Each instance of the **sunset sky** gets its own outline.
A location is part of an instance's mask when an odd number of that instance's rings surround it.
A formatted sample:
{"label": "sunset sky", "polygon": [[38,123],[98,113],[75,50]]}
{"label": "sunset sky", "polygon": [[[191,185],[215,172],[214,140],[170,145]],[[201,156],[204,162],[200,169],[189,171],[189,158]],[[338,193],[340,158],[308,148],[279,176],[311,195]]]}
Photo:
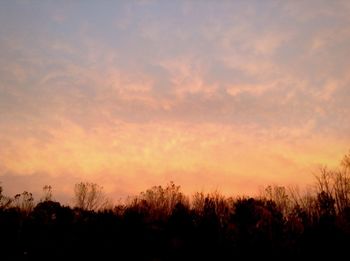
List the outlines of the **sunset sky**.
{"label": "sunset sky", "polygon": [[6,194],[12,196],[25,190],[35,193],[37,200],[43,185],[52,185],[55,199],[68,202],[72,196],[74,184],[81,181],[91,181],[102,185],[109,196],[115,198],[133,195],[154,185],[163,185],[171,181],[182,186],[184,193],[218,190],[226,194],[253,194],[263,185],[273,184],[305,186],[313,181],[313,175],[321,165],[337,166],[350,147],[350,1],[164,1],[0,1],[0,180]]}

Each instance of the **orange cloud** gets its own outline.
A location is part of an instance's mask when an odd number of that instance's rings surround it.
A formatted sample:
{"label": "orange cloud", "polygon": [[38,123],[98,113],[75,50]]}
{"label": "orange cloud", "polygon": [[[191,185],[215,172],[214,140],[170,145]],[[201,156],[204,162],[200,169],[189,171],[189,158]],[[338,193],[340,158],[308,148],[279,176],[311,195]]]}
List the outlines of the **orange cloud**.
{"label": "orange cloud", "polygon": [[[37,172],[46,173],[57,180],[60,176],[70,175],[75,180],[92,180],[101,184],[115,197],[121,196],[122,191],[117,192],[118,184],[113,185],[113,181],[133,184],[127,192],[134,193],[163,181],[173,180],[180,183],[188,193],[203,189],[208,190],[218,188],[226,194],[255,192],[259,186],[274,183],[304,185],[313,179],[312,173],[320,163],[336,166],[347,148],[342,141],[326,140],[322,137],[309,138],[310,133],[306,124],[305,130],[282,129],[276,133],[262,132],[252,126],[244,127],[207,124],[187,124],[171,122],[140,124],[134,124],[116,121],[112,127],[100,126],[88,131],[69,121],[62,121],[62,127],[58,129],[49,129],[52,139],[39,147],[35,139],[18,139],[13,146],[14,153],[10,153],[5,149],[1,148],[2,163],[7,172],[29,175]],[[61,193],[60,186],[65,184],[54,184]]]}
{"label": "orange cloud", "polygon": [[211,98],[209,97],[215,96],[215,93],[219,87],[215,84],[209,84],[204,81],[205,69],[200,63],[193,58],[179,58],[160,62],[160,65],[167,70],[170,74],[170,80],[173,85],[172,87],[174,93],[178,98],[182,99],[189,94],[197,94],[201,95],[206,98]]}
{"label": "orange cloud", "polygon": [[103,17],[93,16],[79,5],[57,6],[54,2],[38,8],[17,5],[0,11],[10,13],[3,16],[6,22],[0,29],[0,80],[0,179],[12,180],[14,189],[21,178],[35,190],[38,183],[52,181],[61,195],[70,193],[74,182],[87,179],[101,184],[114,196],[136,193],[150,186],[173,180],[183,186],[188,193],[202,189],[208,190],[218,188],[227,193],[254,192],[258,186],[270,183],[310,183],[313,177],[309,174],[321,163],[336,166],[344,153],[348,150],[350,125],[347,120],[349,113],[349,62],[345,58],[349,52],[349,4],[335,2],[315,8],[314,4],[288,2],[281,4],[268,3],[263,6],[238,2],[202,3],[177,3],[169,9],[168,4],[147,8],[140,3],[117,3],[98,7],[106,10]]}

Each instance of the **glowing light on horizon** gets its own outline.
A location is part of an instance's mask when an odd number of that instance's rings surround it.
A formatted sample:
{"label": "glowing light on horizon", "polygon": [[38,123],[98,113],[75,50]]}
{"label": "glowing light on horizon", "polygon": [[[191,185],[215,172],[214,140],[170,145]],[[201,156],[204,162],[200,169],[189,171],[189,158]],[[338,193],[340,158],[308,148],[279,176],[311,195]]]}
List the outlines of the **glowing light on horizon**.
{"label": "glowing light on horizon", "polygon": [[135,193],[148,187],[173,180],[190,193],[196,190],[217,188],[226,193],[246,193],[256,191],[258,186],[275,183],[304,185],[312,179],[312,173],[320,165],[337,166],[343,155],[348,151],[350,142],[350,121],[346,120],[350,112],[350,62],[344,58],[349,53],[350,39],[349,4],[340,0],[325,4],[300,3],[267,1],[263,6],[256,2],[212,2],[132,1],[103,4],[78,2],[68,3],[5,2],[0,4],[0,153],[0,179],[11,193],[24,189],[32,191],[39,190],[46,182],[57,187],[59,196],[67,195],[68,187],[77,181],[90,180],[102,184],[111,195],[120,196]]}

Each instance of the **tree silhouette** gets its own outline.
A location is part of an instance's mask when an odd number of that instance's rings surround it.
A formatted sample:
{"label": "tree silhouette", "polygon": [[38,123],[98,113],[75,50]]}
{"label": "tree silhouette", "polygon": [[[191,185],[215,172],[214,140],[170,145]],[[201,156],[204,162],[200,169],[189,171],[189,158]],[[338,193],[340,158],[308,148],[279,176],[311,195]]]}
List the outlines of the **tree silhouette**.
{"label": "tree silhouette", "polygon": [[43,188],[43,195],[41,201],[52,201],[53,197],[52,192],[52,187],[49,185],[45,185]]}
{"label": "tree silhouette", "polygon": [[349,168],[343,163],[339,169],[322,168],[315,180],[314,189],[301,192],[296,188],[286,189],[280,186],[268,186],[260,197],[227,197],[216,191],[212,193],[195,193],[191,199],[182,193],[180,187],[171,182],[165,186],[153,186],[125,203],[120,202],[115,206],[108,205],[102,187],[93,183],[82,182],[75,185],[74,209],[53,200],[51,186],[45,186],[43,196],[39,202],[35,202],[31,193],[25,192],[18,194],[13,198],[5,197],[0,185],[0,260],[28,260],[97,259],[134,260],[236,260],[264,259],[273,260],[320,259],[338,259],[346,254],[350,240]]}
{"label": "tree silhouette", "polygon": [[109,203],[108,200],[103,192],[103,187],[99,186],[98,184],[86,182],[82,182],[75,185],[74,192],[75,197],[74,198],[74,203],[76,207],[83,210],[87,210],[89,211],[102,209],[108,206]]}
{"label": "tree silhouette", "polygon": [[0,210],[3,209],[4,209],[10,206],[12,202],[12,199],[2,194],[3,190],[2,186],[0,186]]}
{"label": "tree silhouette", "polygon": [[154,218],[159,220],[164,219],[170,216],[176,204],[181,203],[185,205],[189,205],[189,200],[180,190],[180,186],[176,186],[174,182],[170,182],[164,189],[162,186],[155,186],[150,189],[146,190],[145,192],[141,192],[139,196],[135,198],[132,204],[142,206],[143,208],[147,208],[147,212]]}
{"label": "tree silhouette", "polygon": [[29,215],[29,214],[32,210],[34,206],[34,199],[32,193],[30,193],[26,191],[23,192],[23,193],[15,195],[13,200],[12,203],[13,206],[21,210],[21,212],[25,215]]}

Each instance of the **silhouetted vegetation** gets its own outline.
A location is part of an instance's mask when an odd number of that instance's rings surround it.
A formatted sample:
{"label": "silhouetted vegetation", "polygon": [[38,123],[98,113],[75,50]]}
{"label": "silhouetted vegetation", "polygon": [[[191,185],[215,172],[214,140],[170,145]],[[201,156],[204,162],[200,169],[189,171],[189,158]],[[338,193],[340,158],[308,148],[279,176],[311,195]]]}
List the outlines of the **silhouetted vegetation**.
{"label": "silhouetted vegetation", "polygon": [[60,260],[69,259],[82,260],[86,259],[107,260],[244,260],[256,258],[271,260],[294,260],[300,258],[333,258],[347,255],[350,238],[350,160],[347,154],[338,169],[332,170],[323,168],[317,176],[314,189],[303,193],[296,188],[288,188],[277,186],[268,186],[257,198],[243,197],[226,197],[217,192],[208,194],[196,193],[190,198],[181,192],[180,187],[171,182],[166,187],[155,186],[122,204],[112,206],[105,197],[102,187],[91,183],[80,183],[75,186],[74,207],[62,205],[53,199],[51,186],[44,186],[42,199],[35,203],[32,194],[27,192],[10,197],[4,195],[0,186],[0,260]]}

